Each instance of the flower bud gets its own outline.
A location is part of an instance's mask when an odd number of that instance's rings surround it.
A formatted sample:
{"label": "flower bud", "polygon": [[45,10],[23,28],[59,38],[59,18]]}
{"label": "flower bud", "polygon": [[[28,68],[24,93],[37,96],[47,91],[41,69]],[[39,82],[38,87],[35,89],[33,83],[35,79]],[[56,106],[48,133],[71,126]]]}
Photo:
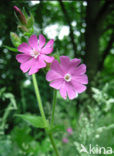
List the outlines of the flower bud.
{"label": "flower bud", "polygon": [[21,11],[17,6],[15,6],[13,7],[16,14],[20,21],[23,25],[26,25],[27,23],[26,19],[24,15]]}
{"label": "flower bud", "polygon": [[19,36],[15,33],[14,32],[10,32],[10,35],[12,43],[15,47],[17,47],[21,44],[21,40]]}
{"label": "flower bud", "polygon": [[31,17],[30,15],[27,19],[27,28],[29,28],[33,27],[34,22],[34,18],[31,13]]}
{"label": "flower bud", "polygon": [[21,30],[20,31],[24,32],[28,32],[28,30],[24,25],[20,25],[17,27]]}

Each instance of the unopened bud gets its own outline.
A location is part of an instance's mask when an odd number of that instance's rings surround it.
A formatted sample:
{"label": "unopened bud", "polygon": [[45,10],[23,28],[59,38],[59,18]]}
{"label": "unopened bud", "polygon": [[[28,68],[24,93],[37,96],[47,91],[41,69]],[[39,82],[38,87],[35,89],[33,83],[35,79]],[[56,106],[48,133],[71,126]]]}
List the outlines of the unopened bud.
{"label": "unopened bud", "polygon": [[34,16],[33,18],[32,13],[27,19],[27,28],[29,28],[33,27],[34,21]]}
{"label": "unopened bud", "polygon": [[28,29],[23,25],[19,25],[18,28],[23,32],[28,32]]}
{"label": "unopened bud", "polygon": [[10,34],[11,40],[14,46],[17,47],[21,44],[21,40],[19,36],[15,33],[14,32],[10,32]]}
{"label": "unopened bud", "polygon": [[24,15],[21,11],[17,6],[12,7],[14,8],[16,14],[20,21],[23,25],[26,25],[27,23],[26,19]]}

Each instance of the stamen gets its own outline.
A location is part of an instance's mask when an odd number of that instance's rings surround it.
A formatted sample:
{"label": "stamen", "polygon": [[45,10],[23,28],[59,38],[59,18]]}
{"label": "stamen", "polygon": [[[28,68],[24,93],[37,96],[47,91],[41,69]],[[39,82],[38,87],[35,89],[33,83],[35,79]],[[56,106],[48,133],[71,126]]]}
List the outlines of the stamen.
{"label": "stamen", "polygon": [[70,80],[71,82],[71,75],[67,73],[64,77],[65,81],[69,82]]}
{"label": "stamen", "polygon": [[37,58],[38,57],[40,53],[37,51],[33,49],[31,56],[35,58]]}

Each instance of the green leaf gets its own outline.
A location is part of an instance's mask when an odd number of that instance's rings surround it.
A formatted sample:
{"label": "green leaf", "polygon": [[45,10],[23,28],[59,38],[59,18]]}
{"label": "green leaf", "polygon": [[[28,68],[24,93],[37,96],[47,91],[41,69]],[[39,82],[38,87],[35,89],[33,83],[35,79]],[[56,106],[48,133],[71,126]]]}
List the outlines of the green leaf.
{"label": "green leaf", "polygon": [[114,55],[112,54],[111,54],[107,56],[104,62],[104,66],[108,73],[114,73],[114,69],[113,71],[114,67]]}
{"label": "green leaf", "polygon": [[29,124],[37,128],[45,128],[46,126],[42,118],[42,117],[34,115],[28,114],[17,114],[16,116],[21,118],[27,122]]}
{"label": "green leaf", "polygon": [[27,36],[29,37],[33,34],[31,32],[26,32],[25,31],[24,36]]}
{"label": "green leaf", "polygon": [[24,35],[25,36],[26,36],[30,37],[33,33],[34,31],[32,27],[30,29],[29,27],[29,32],[25,32]]}
{"label": "green leaf", "polygon": [[15,48],[10,47],[5,45],[4,47],[11,51],[16,52],[17,52],[19,51]]}

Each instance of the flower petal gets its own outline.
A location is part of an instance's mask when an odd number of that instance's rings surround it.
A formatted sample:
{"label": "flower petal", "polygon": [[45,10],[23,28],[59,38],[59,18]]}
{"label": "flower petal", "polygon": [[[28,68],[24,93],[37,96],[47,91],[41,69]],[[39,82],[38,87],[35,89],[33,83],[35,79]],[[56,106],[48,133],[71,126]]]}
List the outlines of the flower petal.
{"label": "flower petal", "polygon": [[33,63],[29,71],[29,75],[31,75],[39,71],[39,69],[37,65],[37,64],[34,63],[34,65]]}
{"label": "flower petal", "polygon": [[73,69],[73,72],[75,68],[76,70],[76,67],[80,64],[81,60],[79,59],[75,59],[77,58],[70,60],[68,56],[60,56],[60,61],[61,61],[60,65],[61,67],[65,72],[66,73],[71,73]]}
{"label": "flower petal", "polygon": [[52,63],[54,59],[54,57],[53,56],[49,56],[41,54],[40,56],[44,61],[48,63]]}
{"label": "flower petal", "polygon": [[39,42],[38,47],[41,48],[45,45],[45,38],[41,33],[39,36]]}
{"label": "flower petal", "polygon": [[60,89],[64,81],[64,79],[62,78],[55,80],[50,83],[50,86],[56,89]]}
{"label": "flower petal", "polygon": [[64,81],[60,89],[60,93],[63,98],[66,99],[67,97],[67,89],[65,84],[67,83]]}
{"label": "flower petal", "polygon": [[81,64],[81,65],[76,68],[75,68],[71,71],[70,72],[71,74],[76,76],[77,75],[81,75],[85,73],[86,71],[86,65],[85,64]]}
{"label": "flower petal", "polygon": [[39,69],[33,66],[32,66],[30,70],[29,71],[29,75],[31,75],[36,73],[40,70]]}
{"label": "flower petal", "polygon": [[80,75],[72,76],[72,79],[76,81],[77,82],[81,83],[82,84],[88,84],[88,79],[87,75],[83,74],[85,75]]}
{"label": "flower petal", "polygon": [[52,63],[54,59],[54,57],[52,56],[45,56],[45,61],[48,63]]}
{"label": "flower petal", "polygon": [[60,64],[61,68],[66,72],[64,73],[67,73],[69,68],[70,62],[70,60],[68,56],[60,56],[60,62],[61,60]]}
{"label": "flower petal", "polygon": [[48,54],[52,53],[53,49],[54,40],[50,40],[46,45],[44,48],[43,47],[41,53],[44,54]]}
{"label": "flower petal", "polygon": [[60,75],[60,74],[53,70],[49,70],[47,74],[46,75],[46,80],[48,81],[52,81],[63,77]]}
{"label": "flower petal", "polygon": [[81,61],[80,59],[75,58],[71,60],[72,66],[74,64],[75,67],[79,65]]}
{"label": "flower petal", "polygon": [[29,42],[30,47],[36,50],[38,50],[38,40],[36,35],[31,35],[28,42]]}
{"label": "flower petal", "polygon": [[18,51],[19,51],[24,53],[30,55],[30,54],[32,50],[28,44],[24,42],[20,45],[19,44]]}
{"label": "flower petal", "polygon": [[58,73],[62,75],[63,76],[64,76],[64,72],[60,66],[59,62],[56,60],[54,60],[51,65],[51,70],[53,70]]}
{"label": "flower petal", "polygon": [[66,86],[69,99],[71,100],[77,97],[78,94],[77,93],[75,89],[72,85],[71,83],[66,83]]}
{"label": "flower petal", "polygon": [[20,67],[20,68],[24,73],[28,71],[32,65],[33,61],[33,59],[31,59],[26,62],[21,64]]}
{"label": "flower petal", "polygon": [[85,91],[86,90],[86,86],[81,84],[82,83],[77,82],[73,80],[71,82],[73,87],[76,89],[76,92],[81,93]]}
{"label": "flower petal", "polygon": [[23,63],[27,61],[31,58],[31,56],[24,54],[18,54],[17,56],[16,54],[16,59],[19,63]]}
{"label": "flower petal", "polygon": [[36,68],[40,68],[38,69],[46,67],[46,62],[45,64],[44,60],[40,57],[36,59],[34,59],[34,65],[38,67]]}
{"label": "flower petal", "polygon": [[38,65],[39,68],[43,68],[46,67],[46,62],[45,64],[44,58],[41,54],[37,59]]}

